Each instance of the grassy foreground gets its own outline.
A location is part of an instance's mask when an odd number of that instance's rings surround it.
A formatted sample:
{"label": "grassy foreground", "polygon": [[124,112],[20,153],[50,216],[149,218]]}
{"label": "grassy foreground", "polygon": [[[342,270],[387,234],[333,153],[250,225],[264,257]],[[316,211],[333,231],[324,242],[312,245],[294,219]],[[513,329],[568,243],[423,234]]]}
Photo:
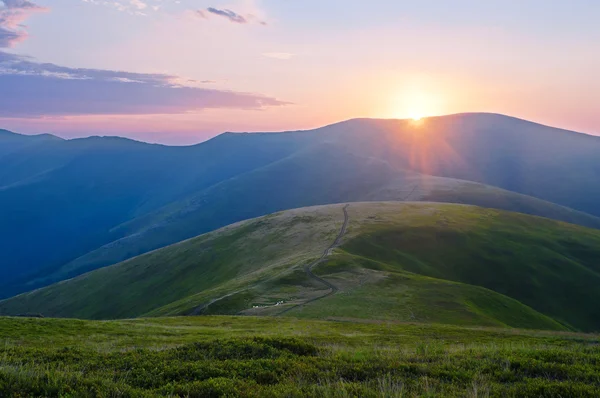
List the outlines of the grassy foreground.
{"label": "grassy foreground", "polygon": [[199,317],[143,319],[120,321],[91,321],[54,319],[0,318],[0,396],[128,397],[179,396],[189,397],[252,396],[376,397],[429,396],[485,397],[490,396],[549,397],[600,396],[600,340],[598,335],[557,332],[522,331],[511,329],[462,328],[454,326],[415,324],[330,322],[281,318],[205,316]]}

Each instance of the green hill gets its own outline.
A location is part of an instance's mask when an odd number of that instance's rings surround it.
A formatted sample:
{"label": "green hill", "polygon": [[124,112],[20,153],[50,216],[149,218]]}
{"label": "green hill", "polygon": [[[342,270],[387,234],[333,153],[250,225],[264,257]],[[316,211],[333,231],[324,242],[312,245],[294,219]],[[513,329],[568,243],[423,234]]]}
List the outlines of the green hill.
{"label": "green hill", "polygon": [[599,298],[600,270],[596,260],[600,254],[600,231],[541,218],[471,206],[425,203],[386,203],[350,203],[346,215],[341,204],[286,211],[243,222],[41,289],[0,302],[0,314],[40,313],[46,316],[100,319],[195,314],[277,315],[326,319],[366,319],[545,329],[600,330],[600,311],[595,304]]}

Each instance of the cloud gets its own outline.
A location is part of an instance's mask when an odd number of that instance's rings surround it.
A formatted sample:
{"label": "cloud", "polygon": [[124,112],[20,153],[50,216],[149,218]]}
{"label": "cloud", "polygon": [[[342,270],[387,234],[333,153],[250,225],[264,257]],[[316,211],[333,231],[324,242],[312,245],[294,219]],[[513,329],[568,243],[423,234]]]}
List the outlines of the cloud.
{"label": "cloud", "polygon": [[218,9],[211,7],[210,7],[206,10],[210,13],[227,18],[229,20],[234,23],[244,24],[248,23],[248,20],[243,16],[238,14],[233,11],[227,9],[223,10]]}
{"label": "cloud", "polygon": [[33,13],[49,11],[47,9],[27,0],[0,0],[0,48],[6,48],[11,47],[27,38],[27,31],[22,23]]}
{"label": "cloud", "polygon": [[263,53],[262,55],[266,57],[271,58],[282,60],[290,60],[294,55],[295,54],[284,52],[271,52],[267,53]]}
{"label": "cloud", "polygon": [[142,10],[148,7],[148,5],[140,0],[130,0],[131,5],[135,8],[139,10]]}
{"label": "cloud", "polygon": [[178,77],[164,74],[148,74],[92,69],[79,69],[35,62],[27,58],[0,52],[0,86],[2,90],[0,97],[0,117],[29,117],[83,115],[120,115],[178,114],[216,108],[243,109],[262,109],[266,107],[287,105],[287,103],[274,98],[258,94],[211,89],[190,86],[179,83],[187,81]]}
{"label": "cloud", "polygon": [[43,7],[41,7],[37,5],[32,2],[25,0],[2,0],[1,3],[4,3],[4,6],[9,9],[39,9]]}
{"label": "cloud", "polygon": [[[151,5],[148,1],[144,0],[81,0],[82,2],[90,4],[99,6],[103,6],[115,9],[118,11],[127,13],[131,15],[141,16],[145,16],[149,15],[143,11],[151,11],[158,12],[163,6],[160,4],[155,4]],[[155,3],[157,0],[151,1]]]}
{"label": "cloud", "polygon": [[[29,58],[0,51],[0,117],[11,118],[30,118],[50,116],[179,114],[217,108],[230,109],[261,109],[272,106],[280,106],[288,104],[275,98],[257,94],[204,88],[200,85],[214,83],[209,80],[197,82],[166,74],[150,74],[94,69],[82,69],[37,62]],[[28,37],[23,23],[32,13],[48,10],[28,0],[0,0],[0,49],[10,47]],[[93,4],[126,4],[138,10],[144,10],[149,6],[145,0],[127,0],[127,3],[95,0],[83,0]],[[227,18],[238,23],[247,23],[248,18],[225,10]]]}
{"label": "cloud", "polygon": [[23,32],[17,32],[10,30],[6,29],[0,25],[0,48],[5,48],[14,46],[17,43],[25,39],[27,35]]}
{"label": "cloud", "polygon": [[205,10],[195,10],[195,15],[206,20],[210,14],[225,18],[226,19],[233,23],[240,24],[258,23],[258,24],[266,26],[268,22],[261,20],[252,14],[246,14],[242,15],[229,9],[219,9],[212,7],[210,7]]}

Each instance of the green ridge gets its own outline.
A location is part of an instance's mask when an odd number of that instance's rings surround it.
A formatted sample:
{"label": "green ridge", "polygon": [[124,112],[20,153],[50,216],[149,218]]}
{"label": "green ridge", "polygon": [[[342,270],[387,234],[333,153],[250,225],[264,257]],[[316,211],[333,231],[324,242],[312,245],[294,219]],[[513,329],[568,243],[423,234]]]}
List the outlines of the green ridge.
{"label": "green ridge", "polygon": [[210,314],[276,315],[324,319],[360,319],[557,330],[568,329],[589,331],[600,330],[600,310],[594,305],[600,298],[599,283],[600,231],[532,216],[468,206],[444,204],[384,202],[380,203],[352,203],[348,209],[349,226],[340,246],[312,271],[336,287],[336,293],[321,299],[331,288],[305,272],[304,267],[318,259],[337,237],[344,219],[341,204],[286,211],[240,223],[82,276],[0,302],[0,314],[40,313],[46,316],[100,319]]}

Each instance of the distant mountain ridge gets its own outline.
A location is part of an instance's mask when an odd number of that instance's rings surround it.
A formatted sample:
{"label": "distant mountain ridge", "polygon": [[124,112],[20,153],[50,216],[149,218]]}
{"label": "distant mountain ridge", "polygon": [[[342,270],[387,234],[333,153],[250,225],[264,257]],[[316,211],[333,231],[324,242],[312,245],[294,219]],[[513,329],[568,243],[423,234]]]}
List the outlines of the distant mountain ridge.
{"label": "distant mountain ridge", "polygon": [[17,140],[64,140],[64,139],[54,135],[46,133],[37,134],[29,135],[21,134],[8,130],[4,129],[0,129],[0,135],[3,139],[10,138]]}
{"label": "distant mountain ridge", "polygon": [[58,140],[59,141],[63,139],[50,134],[28,135],[21,135],[8,130],[0,129],[0,157],[10,153],[32,145]]}
{"label": "distant mountain ridge", "polygon": [[[551,128],[522,120],[494,114],[465,114],[431,118],[420,121],[355,119],[313,130],[279,133],[223,134],[203,143],[185,147],[172,147],[110,137],[64,140],[0,133],[0,209],[0,253],[6,254],[0,270],[0,297],[14,294],[120,261],[241,220],[291,208],[340,202],[374,200],[420,200],[463,203],[523,212],[600,229],[600,138]],[[19,145],[12,144],[15,135]]]}

